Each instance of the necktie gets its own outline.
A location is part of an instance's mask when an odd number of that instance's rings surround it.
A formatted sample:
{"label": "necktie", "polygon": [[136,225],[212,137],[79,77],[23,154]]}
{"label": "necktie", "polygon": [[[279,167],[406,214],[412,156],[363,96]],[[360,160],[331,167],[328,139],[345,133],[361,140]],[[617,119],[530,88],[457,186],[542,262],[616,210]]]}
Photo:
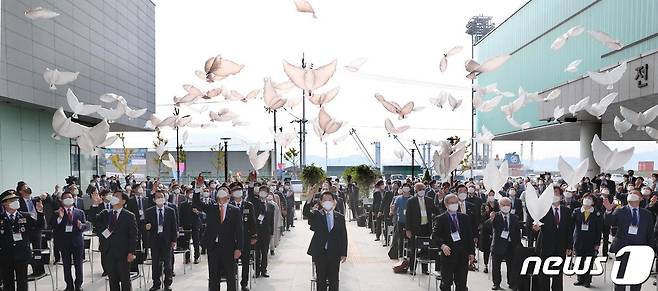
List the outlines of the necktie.
{"label": "necktie", "polygon": [[158,225],[162,226],[163,224],[163,213],[162,209],[157,209],[159,210]]}
{"label": "necktie", "polygon": [[452,224],[454,231],[452,232],[459,232],[459,224],[456,213],[451,215],[452,219]]}
{"label": "necktie", "polygon": [[585,210],[584,215],[585,219],[585,223],[587,223],[589,216],[590,215],[589,210]]}
{"label": "necktie", "polygon": [[461,212],[464,214],[466,214],[466,207],[464,202],[461,202],[460,209],[461,207]]}
{"label": "necktie", "polygon": [[220,204],[220,223],[223,223],[224,219],[224,205],[222,204]]}
{"label": "necktie", "polygon": [[72,212],[71,214],[71,209],[69,209],[71,208],[67,209],[67,213],[69,220],[69,222],[72,222],[73,221]]}
{"label": "necktie", "polygon": [[633,226],[637,226],[639,223],[638,215],[637,210],[637,208],[635,208],[634,210],[633,208],[632,224]]}
{"label": "necktie", "polygon": [[34,206],[30,200],[28,200],[27,199],[26,204],[28,208],[28,212],[32,214],[36,211],[34,211]]}
{"label": "necktie", "polygon": [[137,199],[139,210],[143,210],[142,206],[142,202],[141,197],[138,197]]}
{"label": "necktie", "polygon": [[558,227],[560,222],[559,212],[559,208],[555,207],[557,208],[554,208],[554,213],[555,223],[556,227]]}
{"label": "necktie", "polygon": [[10,217],[12,224],[15,220],[15,214],[11,214]]}
{"label": "necktie", "polygon": [[110,222],[108,228],[110,232],[114,230],[114,228],[116,221],[116,217],[117,213],[115,209],[114,211],[111,212]]}
{"label": "necktie", "polygon": [[327,217],[327,221],[328,231],[331,231],[333,227],[333,215],[328,214]]}
{"label": "necktie", "polygon": [[508,231],[509,227],[508,229],[508,222],[507,215],[505,215],[503,216],[504,222],[504,230],[507,231]]}

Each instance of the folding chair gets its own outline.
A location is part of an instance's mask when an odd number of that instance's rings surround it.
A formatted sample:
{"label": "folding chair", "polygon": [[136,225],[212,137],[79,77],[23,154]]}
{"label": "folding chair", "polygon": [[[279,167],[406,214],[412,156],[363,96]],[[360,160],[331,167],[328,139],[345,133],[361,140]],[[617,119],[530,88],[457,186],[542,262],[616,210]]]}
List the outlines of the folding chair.
{"label": "folding chair", "polygon": [[52,275],[51,262],[51,253],[50,249],[32,249],[32,256],[34,261],[40,261],[47,269],[48,273],[41,274],[41,275],[32,279],[34,286],[34,290],[37,291],[37,281],[47,276],[50,276],[52,290],[55,290],[55,281]]}
{"label": "folding chair", "polygon": [[[185,262],[185,257],[191,256],[191,251],[190,246],[188,240],[188,245],[184,246],[177,246],[177,248],[173,250],[173,256],[180,254],[183,254],[183,268],[184,274],[186,274],[187,266],[188,265],[190,265],[190,270],[191,268],[191,264]],[[180,230],[178,234],[179,238],[180,237],[188,235],[191,235],[191,230]]]}
{"label": "folding chair", "polygon": [[315,262],[312,262],[312,269],[311,286],[311,291],[316,291],[317,289],[317,280],[316,267]]}
{"label": "folding chair", "polygon": [[[423,264],[428,264],[428,271],[432,266],[435,261],[431,259],[429,255],[431,243],[430,237],[426,236],[418,236],[414,237],[415,242],[415,246],[413,250],[415,259],[413,268],[415,273],[412,273],[412,278],[414,278],[418,271],[417,266]],[[422,252],[425,253],[427,257],[421,257],[418,255]],[[418,283],[420,286],[420,279]],[[429,281],[429,275],[428,277],[428,283]]]}

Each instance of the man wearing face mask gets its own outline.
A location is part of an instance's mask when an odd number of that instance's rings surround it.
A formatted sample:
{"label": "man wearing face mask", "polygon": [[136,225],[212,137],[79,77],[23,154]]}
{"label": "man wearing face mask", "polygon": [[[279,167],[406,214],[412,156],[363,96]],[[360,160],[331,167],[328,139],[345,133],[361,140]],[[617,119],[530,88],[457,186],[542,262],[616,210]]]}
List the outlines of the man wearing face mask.
{"label": "man wearing face mask", "polygon": [[[416,241],[417,236],[429,237],[432,230],[431,220],[434,216],[435,212],[433,202],[431,198],[425,196],[425,185],[421,183],[416,183],[414,187],[416,195],[408,200],[406,207],[406,237],[409,239],[411,252],[410,253],[410,270],[413,275],[415,271],[414,266],[415,257]],[[422,264],[422,270],[424,274],[429,274],[427,264]],[[426,256],[428,254],[420,253],[418,255]]]}
{"label": "man wearing face mask", "polygon": [[99,239],[99,247],[101,254],[101,263],[108,276],[108,283],[110,291],[131,291],[130,266],[134,260],[137,243],[137,222],[134,214],[123,207],[130,198],[127,194],[119,190],[114,192],[110,198],[111,210],[105,209],[98,214],[94,222],[94,229]]}
{"label": "man wearing face mask", "polygon": [[[603,215],[593,207],[594,201],[591,194],[586,194],[583,198],[583,203],[582,207],[574,210],[573,215],[574,230],[573,234],[574,238],[574,249],[576,256],[584,258],[591,257],[592,262],[597,254],[601,240],[603,225]],[[577,280],[574,284],[576,286],[590,287],[592,279],[591,275],[586,274],[582,275],[578,275]],[[581,264],[577,268],[583,268],[584,263],[584,259],[581,259]]]}
{"label": "man wearing face mask", "polygon": [[146,221],[145,211],[153,205],[149,198],[144,197],[144,189],[139,185],[135,190],[135,195],[128,200],[126,207],[131,213],[135,214],[137,220],[138,226],[138,248],[145,250],[144,256],[146,257],[148,252],[148,236],[145,227]]}
{"label": "man wearing face mask", "polygon": [[486,202],[481,207],[481,219],[482,223],[480,226],[479,239],[478,243],[479,243],[476,247],[483,252],[484,268],[484,273],[488,273],[488,268],[491,251],[492,239],[491,239],[493,230],[492,223],[490,218],[497,212],[499,212],[499,204],[495,197],[496,193],[492,190],[490,190],[487,196]]}
{"label": "man wearing face mask", "polygon": [[492,213],[493,218],[491,219],[492,231],[492,242],[491,246],[492,262],[492,273],[493,285],[492,290],[500,290],[501,276],[501,265],[503,261],[506,262],[507,270],[507,282],[510,288],[514,290],[517,282],[518,266],[513,266],[513,260],[516,248],[522,246],[521,239],[520,222],[516,216],[511,214],[511,201],[508,197],[504,197],[499,200],[500,212],[496,213]]}
{"label": "man wearing face mask", "polygon": [[[544,223],[540,226],[536,224],[531,220],[527,222],[532,225],[533,231],[536,237],[537,245],[536,247],[538,255],[544,260],[552,256],[559,256],[563,258],[571,255],[573,244],[573,224],[571,218],[572,212],[566,207],[561,205],[562,197],[562,192],[559,186],[553,187],[554,192],[553,203],[549,211],[539,222]],[[555,276],[540,275],[538,283],[542,290],[563,290],[562,270],[560,270],[560,274]]]}
{"label": "man wearing face mask", "polygon": [[458,204],[460,213],[468,215],[470,219],[472,236],[475,245],[478,245],[479,227],[481,219],[480,212],[480,208],[476,208],[476,205],[472,203],[467,201],[467,187],[462,184],[457,187],[457,195],[459,200]]}
{"label": "man wearing face mask", "polygon": [[[193,188],[186,188],[185,193],[187,198],[185,202],[181,203],[179,208],[180,216],[180,225],[185,232],[185,235],[179,237],[180,242],[179,245],[185,249],[189,249],[190,239],[192,239],[194,251],[194,264],[198,264],[198,260],[200,256],[200,244],[199,244],[201,221],[201,216],[199,211],[193,207],[192,203],[193,197]],[[190,251],[185,253],[184,264],[190,264]]]}
{"label": "man wearing face mask", "polygon": [[403,194],[396,197],[393,203],[393,208],[391,213],[395,215],[395,218],[397,222],[396,230],[398,234],[399,234],[397,243],[398,257],[402,257],[404,248],[404,241],[406,238],[406,211],[407,203],[411,195],[411,189],[410,184],[406,183],[401,187],[402,193]]}
{"label": "man wearing face mask", "polygon": [[[51,219],[51,223],[53,230],[54,241],[56,248],[60,251],[63,265],[65,281],[67,285],[65,291],[81,291],[83,280],[83,264],[84,246],[83,233],[87,227],[85,215],[84,211],[77,209],[73,206],[74,200],[72,194],[68,192],[64,192],[61,197],[61,206],[53,215]],[[71,272],[72,263],[75,268],[75,283],[73,280]]]}
{"label": "man wearing face mask", "polygon": [[261,277],[269,278],[269,274],[267,272],[268,256],[270,241],[274,233],[274,218],[275,206],[267,202],[267,196],[270,194],[269,189],[265,184],[259,188],[258,197],[259,195],[260,200],[256,206],[256,214],[255,212],[256,221],[257,235],[258,239],[255,246],[256,277]]}
{"label": "man wearing face mask", "polygon": [[244,233],[244,251],[240,257],[242,269],[241,272],[241,281],[240,283],[242,291],[250,291],[247,287],[249,278],[250,260],[250,252],[257,242],[257,232],[255,218],[255,212],[253,204],[251,202],[243,200],[243,191],[241,183],[235,183],[231,185],[231,194],[233,199],[230,203],[241,210]]}
{"label": "man wearing face mask", "polygon": [[291,188],[290,186],[290,182],[291,181],[287,180],[284,183],[283,188],[284,188],[282,193],[286,200],[287,211],[286,222],[286,230],[289,231],[290,227],[294,227],[295,209],[295,198],[294,193]]}
{"label": "man wearing face mask", "polygon": [[348,241],[344,215],[334,211],[336,204],[336,196],[330,192],[323,192],[320,197],[320,203],[314,205],[312,210],[308,209],[306,211],[305,216],[309,217],[308,222],[313,235],[307,253],[315,264],[316,274],[316,281],[317,291],[338,291],[340,263],[346,261]]}
{"label": "man wearing face mask", "polygon": [[[655,248],[656,242],[654,235],[653,220],[651,212],[645,209],[639,207],[640,201],[640,193],[636,190],[632,190],[628,196],[628,205],[620,208],[615,209],[615,205],[604,199],[603,204],[606,210],[604,217],[604,224],[617,227],[617,231],[610,248],[610,252],[615,253],[624,247],[630,245],[647,245]],[[620,270],[627,269],[627,255],[615,259],[621,262],[620,266]],[[629,287],[631,291],[637,291],[641,290],[641,285],[634,285]],[[626,286],[622,285],[615,285],[615,290],[626,290]]]}
{"label": "man wearing face mask", "polygon": [[564,191],[564,205],[572,211],[576,209],[578,209],[582,206],[580,202],[579,203],[575,196],[574,198],[574,191],[573,191],[568,188]]}
{"label": "man wearing face mask", "polygon": [[[36,205],[39,204],[43,205],[42,202],[31,197],[32,192],[27,183],[20,181],[17,185],[16,191],[20,197],[19,201],[20,205],[19,211],[29,213],[32,218],[36,221],[38,213]],[[32,225],[28,230],[29,240],[33,249],[42,249],[42,231],[45,227],[45,225],[40,227]],[[33,260],[30,264],[32,267],[33,273],[28,276],[31,278],[36,278],[42,276],[45,272],[43,263],[39,260]]]}
{"label": "man wearing face mask", "polygon": [[385,184],[383,180],[380,180],[375,183],[374,188],[373,196],[372,209],[370,215],[373,222],[373,226],[375,235],[376,236],[375,241],[379,241],[381,236],[382,230],[381,223],[382,223],[380,211],[385,188]]}
{"label": "man wearing face mask", "polygon": [[[169,195],[168,202],[176,206],[177,208],[180,204],[180,203],[184,202],[186,199],[182,194],[182,193],[181,189],[179,185],[174,185],[172,188],[172,193]],[[201,186],[199,187],[205,188],[205,186]]]}
{"label": "man wearing face mask", "polygon": [[[471,226],[470,218],[465,214],[458,211],[459,207],[459,198],[454,194],[447,194],[444,199],[447,211],[435,218],[431,237],[434,245],[440,246],[441,277],[442,277],[440,290],[445,291],[450,291],[454,283],[456,291],[467,291],[467,285],[468,267],[475,261],[475,249],[473,241],[473,233]],[[464,186],[464,195],[466,190]]]}
{"label": "man wearing face mask", "polygon": [[348,200],[352,215],[352,217],[350,221],[356,220],[358,216],[358,203],[359,191],[357,186],[356,188],[356,184],[352,182],[352,176],[348,174],[347,179],[347,190],[346,188]]}
{"label": "man wearing face mask", "polygon": [[235,262],[241,255],[243,251],[244,243],[243,225],[240,210],[236,207],[229,204],[229,194],[224,191],[217,191],[217,204],[203,204],[201,201],[201,189],[196,187],[193,196],[193,207],[206,213],[207,226],[201,242],[207,250],[208,258],[209,290],[220,290],[220,281],[222,277],[226,278],[227,288],[230,291],[235,291],[237,288],[235,278]]}
{"label": "man wearing face mask", "polygon": [[[145,228],[148,233],[153,262],[152,267],[152,271],[153,285],[149,291],[157,291],[162,287],[161,284],[164,283],[164,290],[171,290],[172,278],[172,262],[173,250],[176,245],[178,233],[178,225],[174,210],[166,206],[166,202],[164,195],[161,191],[156,191],[153,195],[155,206],[148,208],[145,213],[146,220]],[[161,276],[164,269],[164,282],[161,282]]]}
{"label": "man wearing face mask", "polygon": [[383,230],[385,235],[386,240],[384,244],[385,248],[389,244],[388,231],[389,227],[392,223],[392,217],[389,212],[390,212],[390,207],[393,201],[394,193],[397,193],[399,186],[398,182],[394,182],[389,189],[384,191],[384,193],[378,214],[380,216],[379,219],[383,221],[384,226]]}

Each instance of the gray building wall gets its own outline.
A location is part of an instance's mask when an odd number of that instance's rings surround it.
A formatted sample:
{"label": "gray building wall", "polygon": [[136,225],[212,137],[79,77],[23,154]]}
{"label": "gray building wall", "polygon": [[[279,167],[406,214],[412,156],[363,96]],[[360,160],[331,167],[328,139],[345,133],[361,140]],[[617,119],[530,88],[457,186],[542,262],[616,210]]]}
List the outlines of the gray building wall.
{"label": "gray building wall", "polygon": [[[155,110],[155,6],[150,0],[114,0],[110,1],[96,0],[71,1],[67,0],[4,0],[2,4],[0,54],[0,98],[23,105],[42,107],[54,112],[60,106],[70,112],[66,100],[66,90],[70,87],[81,101],[88,104],[99,104],[98,97],[105,93],[114,93],[124,96],[132,108],[147,108],[148,113],[138,119],[130,120],[125,116],[112,125],[112,130],[133,130],[143,127],[144,122]],[[50,91],[42,76],[46,68],[68,71],[80,72],[78,79],[69,85],[59,86],[56,91]],[[61,14],[53,19],[30,20],[24,16],[24,10],[40,6]],[[82,118],[92,122],[101,117],[93,113],[91,118]]]}

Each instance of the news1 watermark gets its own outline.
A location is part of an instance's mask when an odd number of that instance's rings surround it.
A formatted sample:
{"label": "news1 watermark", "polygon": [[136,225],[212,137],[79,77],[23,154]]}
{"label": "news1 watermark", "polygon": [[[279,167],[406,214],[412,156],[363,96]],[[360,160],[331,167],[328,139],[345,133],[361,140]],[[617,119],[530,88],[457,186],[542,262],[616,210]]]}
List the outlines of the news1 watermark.
{"label": "news1 watermark", "polygon": [[[575,275],[584,275],[588,274],[594,276],[602,275],[605,271],[605,267],[608,257],[581,257],[577,256],[573,257],[549,257],[543,260],[539,257],[533,256],[525,259],[522,266],[520,275],[537,275],[542,274],[551,276],[554,275],[559,275],[561,269],[563,274],[568,276]],[[633,285],[642,284],[649,278],[655,255],[654,249],[650,246],[636,245],[623,247],[615,255],[615,257],[621,257],[627,254],[627,259],[626,269],[623,274],[620,274],[620,269],[621,261],[614,261],[610,276],[612,282],[618,285]],[[535,266],[529,274],[528,270],[533,262]]]}

